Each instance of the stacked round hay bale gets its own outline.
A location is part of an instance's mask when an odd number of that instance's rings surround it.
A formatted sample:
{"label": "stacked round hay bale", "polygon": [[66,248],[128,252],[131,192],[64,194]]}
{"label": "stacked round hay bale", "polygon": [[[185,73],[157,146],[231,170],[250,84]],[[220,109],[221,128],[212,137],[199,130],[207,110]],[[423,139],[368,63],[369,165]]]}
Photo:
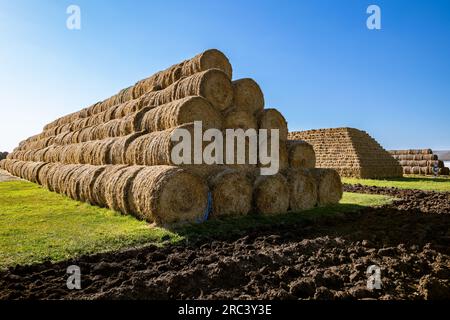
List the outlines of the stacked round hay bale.
{"label": "stacked round hay bale", "polygon": [[433,153],[432,149],[408,149],[404,150],[389,150],[390,153],[399,163],[402,166],[404,174],[419,175],[432,175],[436,174],[441,175],[449,175],[449,169],[445,167],[444,162],[438,159],[437,155]]}
{"label": "stacked round hay bale", "polygon": [[[159,224],[169,224],[189,222],[200,222],[209,219],[253,213],[273,215],[306,210],[315,206],[339,202],[338,196],[325,197],[323,193],[339,187],[339,183],[330,183],[332,174],[313,174],[315,163],[314,149],[303,141],[288,141],[287,121],[277,109],[265,109],[263,92],[254,79],[246,78],[232,81],[232,67],[225,55],[217,50],[209,50],[191,59],[184,61],[122,90],[115,95],[81,110],[60,118],[45,126],[42,132],[23,141],[1,165],[17,176],[41,184],[50,190],[64,194],[74,199],[105,207]],[[228,131],[244,135],[244,141],[233,134],[234,148],[228,150],[226,144]],[[276,174],[264,175],[274,164]],[[183,145],[186,133],[192,139]],[[237,157],[241,149],[245,151],[242,159]],[[222,140],[223,144],[213,145],[218,140]],[[227,152],[233,155],[228,162]],[[339,194],[343,188],[333,192]]]}
{"label": "stacked round hay bale", "polygon": [[[43,185],[51,191],[62,193],[76,200],[84,201],[128,214],[132,214],[142,219],[160,224],[169,224],[189,222],[202,222],[208,214],[208,187],[202,179],[180,168],[171,166],[101,166],[32,162],[13,160],[5,160],[1,165],[14,175]],[[218,187],[223,193],[223,188]]]}
{"label": "stacked round hay bale", "polygon": [[252,209],[253,186],[251,181],[248,177],[238,170],[228,169],[224,169],[217,173],[209,175],[208,182],[212,204],[211,205],[210,215],[212,219],[234,215],[246,215],[250,213]]}

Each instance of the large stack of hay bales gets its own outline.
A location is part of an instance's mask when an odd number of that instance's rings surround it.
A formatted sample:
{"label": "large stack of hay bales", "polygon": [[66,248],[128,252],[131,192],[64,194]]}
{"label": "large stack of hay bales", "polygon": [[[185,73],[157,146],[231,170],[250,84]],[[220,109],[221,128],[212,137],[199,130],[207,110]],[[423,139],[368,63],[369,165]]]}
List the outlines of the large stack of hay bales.
{"label": "large stack of hay bales", "polygon": [[[315,169],[315,156],[311,146],[304,142],[286,142],[288,130],[286,120],[276,109],[265,109],[263,92],[253,79],[232,80],[232,67],[224,54],[217,50],[209,50],[145,79],[109,98],[79,111],[59,118],[45,126],[42,132],[23,141],[0,165],[14,175],[42,185],[52,191],[64,194],[74,199],[109,208],[159,224],[168,224],[188,222],[201,222],[207,219],[231,215],[262,214],[276,214],[309,209],[319,205],[336,204],[342,196],[341,179],[335,171],[326,169]],[[176,166],[171,155],[176,143],[171,140],[178,129],[183,128],[192,133],[195,129],[193,121],[202,121],[203,129],[214,128],[223,133],[226,129],[280,129],[280,173],[263,177],[258,169],[264,165],[262,160],[251,164],[247,158],[244,164],[189,164]],[[195,160],[196,155],[190,154],[190,160]]]}
{"label": "large stack of hay bales", "polygon": [[334,128],[332,129],[323,129],[295,132],[289,134],[289,139],[300,139],[310,143],[313,147],[316,155],[317,167],[322,168],[332,168],[338,171],[340,175],[344,177],[365,178],[377,178],[402,177],[402,168],[397,162],[388,152],[384,150],[380,144],[364,131],[352,128]]}
{"label": "large stack of hay bales", "polygon": [[438,159],[438,155],[434,154],[431,149],[410,149],[406,150],[391,150],[389,151],[392,156],[397,159],[400,165],[402,166],[404,174],[427,175],[434,175],[434,167],[437,166],[438,168],[438,174],[443,175],[449,175],[449,168],[445,167],[444,162]]}

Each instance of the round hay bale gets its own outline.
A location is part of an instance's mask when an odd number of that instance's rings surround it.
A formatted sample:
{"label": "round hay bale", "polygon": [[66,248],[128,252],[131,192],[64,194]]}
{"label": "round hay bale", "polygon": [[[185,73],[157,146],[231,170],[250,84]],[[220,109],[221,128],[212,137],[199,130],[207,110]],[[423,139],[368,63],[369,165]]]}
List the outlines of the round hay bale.
{"label": "round hay bale", "polygon": [[73,148],[73,145],[69,144],[71,145],[68,145],[62,146],[61,151],[60,158],[60,162],[63,164],[68,164],[72,163],[69,159],[69,157],[72,155],[70,154]]}
{"label": "round hay bale", "polygon": [[258,121],[259,129],[265,129],[269,130],[274,129],[279,129],[279,139],[286,142],[288,135],[288,128],[286,120],[283,116],[278,110],[274,109],[264,109],[259,115]]}
{"label": "round hay bale", "polygon": [[96,102],[96,103],[92,105],[87,108],[88,109],[88,113],[90,117],[91,116],[99,113],[102,112],[100,109],[101,102]]}
{"label": "round hay bale", "polygon": [[23,160],[26,161],[32,161],[32,160],[34,156],[35,151],[33,149],[31,150],[26,150],[23,156]]}
{"label": "round hay bale", "polygon": [[5,159],[1,161],[0,160],[1,169],[5,170],[11,174],[12,176],[12,166],[14,162],[19,161],[15,159]]}
{"label": "round hay bale", "polygon": [[[121,109],[122,111],[121,115],[122,114],[125,116],[130,115],[139,111],[140,111],[141,107],[140,102],[137,100],[130,100],[122,104],[125,106]],[[150,106],[149,108],[151,108]]]}
{"label": "round hay bale", "polygon": [[318,187],[318,205],[321,206],[333,205],[338,203],[342,198],[343,193],[343,189],[341,179],[339,175],[336,170],[330,169],[310,169],[311,174],[315,177]]}
{"label": "round hay bale", "polygon": [[[278,159],[278,171],[286,170],[289,166],[289,156],[287,146],[285,142],[285,141],[280,140],[279,142]],[[272,138],[268,136],[268,143],[262,145],[266,146],[267,150],[267,154],[273,159],[275,155],[272,154]],[[262,164],[261,160],[259,157],[260,155],[258,154],[258,166],[261,168],[267,168],[272,166],[273,168],[274,164],[273,163],[267,164]],[[260,136],[261,141],[259,142],[264,142],[264,138]]]}
{"label": "round hay bale", "polygon": [[205,98],[197,96],[191,96],[168,103],[149,110],[147,111],[142,119],[141,125],[141,129],[150,132],[161,131],[196,121],[202,121],[202,127],[206,129],[213,128],[222,129],[222,119],[220,114]]}
{"label": "round hay bale", "polygon": [[103,114],[95,114],[97,115],[93,115],[87,118],[88,119],[86,124],[87,124],[88,127],[95,126],[93,125],[98,125],[103,123]]}
{"label": "round hay bale", "polygon": [[[143,164],[148,166],[155,165],[172,165],[172,159],[171,154],[172,148],[175,143],[171,141],[171,135],[175,129],[168,129],[168,130],[157,132],[151,133],[146,135],[146,141],[139,146],[144,149],[140,151],[143,155]],[[135,158],[138,160],[139,156]]]}
{"label": "round hay bale", "polygon": [[219,111],[225,110],[231,106],[233,98],[233,90],[231,82],[228,76],[224,72],[217,69],[212,69],[199,73],[185,79],[182,79],[175,87],[175,99],[180,99],[188,96],[197,95],[204,97],[207,100]]}
{"label": "round hay bale", "polygon": [[[88,108],[83,108],[82,110],[78,111],[78,117],[76,118],[87,118],[88,116]],[[73,121],[72,119],[69,121],[67,122],[71,122]],[[67,123],[66,121],[65,123]]]}
{"label": "round hay bale", "polygon": [[62,148],[61,146],[55,145],[51,145],[48,150],[44,155],[44,161],[47,162],[60,162],[60,157],[61,153],[60,152]]}
{"label": "round hay bale", "polygon": [[202,222],[205,218],[207,207],[207,195],[208,189],[206,183],[201,179],[179,168],[171,166],[153,166],[145,168],[139,172],[134,181],[132,188],[133,200],[130,206],[132,212],[136,212],[140,218],[163,225],[168,224],[191,222]]}
{"label": "round hay bale", "polygon": [[288,183],[289,192],[290,196],[289,205],[290,210],[294,212],[298,212],[310,209],[316,206],[318,199],[318,186],[316,180],[312,174],[306,169],[294,169],[290,168],[285,173]]}
{"label": "round hay bale", "polygon": [[14,160],[12,159],[17,159],[17,156],[20,151],[19,149],[18,151],[17,147],[15,150],[14,148],[14,151],[8,154],[7,159]]}
{"label": "round hay bale", "polygon": [[74,131],[79,130],[85,127],[85,124],[87,120],[85,119],[79,119],[75,120],[72,124],[72,130]]}
{"label": "round hay bale", "polygon": [[66,178],[66,187],[64,191],[65,194],[75,200],[82,201],[81,193],[83,188],[83,182],[81,178],[85,172],[90,171],[88,170],[94,166],[79,164],[81,165],[75,165],[71,171]]}
{"label": "round hay bale", "polygon": [[103,140],[99,140],[92,144],[92,148],[88,154],[89,162],[86,162],[93,165],[102,165],[111,164],[110,156],[111,154],[111,148],[115,142],[117,138],[108,138]]}
{"label": "round hay bale", "polygon": [[37,180],[36,171],[41,165],[41,163],[35,162],[29,162],[27,163],[26,176],[26,180],[27,180],[33,183],[37,183]]}
{"label": "round hay bale", "polygon": [[7,159],[4,159],[0,160],[0,169],[8,171],[6,169],[6,168],[8,160]]}
{"label": "round hay bale", "polygon": [[66,165],[63,165],[55,174],[52,179],[52,180],[54,184],[53,188],[55,192],[70,195],[70,179],[76,170],[83,166],[84,165],[78,164],[70,164]]}
{"label": "round hay bale", "polygon": [[120,135],[123,136],[136,132],[141,131],[143,117],[151,109],[150,107],[146,107],[141,110],[138,111],[126,116],[119,121],[120,125]]}
{"label": "round hay bale", "polygon": [[414,174],[420,174],[420,167],[414,166],[415,167],[411,167],[411,173]]}
{"label": "round hay bale", "polygon": [[18,169],[18,176],[25,180],[30,181],[31,177],[32,165],[33,167],[33,162],[24,161],[23,164],[20,165],[20,169]]}
{"label": "round hay bale", "polygon": [[423,175],[431,174],[431,168],[427,167],[420,167],[420,174]]}
{"label": "round hay bale", "polygon": [[233,111],[226,112],[224,116],[224,123],[223,125],[224,129],[241,129],[245,130],[250,129],[257,129],[258,126],[256,118],[253,114],[246,111],[240,110],[231,110]]}
{"label": "round hay bale", "polygon": [[20,172],[21,166],[23,166],[25,162],[21,160],[14,160],[11,164],[9,169],[11,174],[16,176],[19,177],[20,177]]}
{"label": "round hay bale", "polygon": [[60,164],[59,165],[54,167],[49,170],[47,184],[48,182],[48,189],[53,192],[59,192],[59,180],[60,176],[64,173],[65,166]]}
{"label": "round hay bale", "polygon": [[[128,147],[125,151],[124,163],[139,165],[145,165],[149,166],[154,165],[170,165],[173,163],[171,154],[174,146],[179,143],[171,141],[171,138],[178,129],[187,129],[191,134],[192,137],[194,128],[192,123],[177,127],[162,131],[154,132],[140,136],[130,143]],[[192,153],[191,151],[190,160],[193,164]]]}
{"label": "round hay bale", "polygon": [[55,173],[52,178],[53,190],[55,192],[68,195],[69,183],[69,178],[75,168],[81,165],[69,164],[62,164],[60,168]]}
{"label": "round hay bale", "polygon": [[40,172],[46,165],[47,167],[47,163],[43,162],[36,162],[33,167],[32,169],[31,176],[31,181],[38,184],[42,184],[39,178],[40,174]]}
{"label": "round hay bale", "polygon": [[249,78],[241,79],[232,82],[233,87],[234,99],[234,103],[233,103],[237,110],[245,111],[252,115],[256,114],[260,112],[264,109],[264,96],[262,91],[258,84],[254,80]]}
{"label": "round hay bale", "polygon": [[61,126],[61,128],[60,132],[70,132],[71,130],[72,122],[68,123],[67,123]]}
{"label": "round hay bale", "polygon": [[14,152],[14,159],[20,160],[23,161],[23,157],[25,153],[25,151],[20,150],[16,152]]}
{"label": "round hay bale", "polygon": [[128,148],[132,142],[138,138],[143,135],[143,132],[138,132],[127,136],[114,139],[116,140],[111,144],[109,152],[109,160],[111,164],[127,164],[127,156]]}
{"label": "round hay bale", "polygon": [[232,77],[232,67],[227,57],[220,51],[216,49],[210,49],[198,55],[193,58],[182,63],[181,72],[181,76],[189,76],[196,73],[211,69],[218,69],[224,72],[230,80]]}
{"label": "round hay bale", "polygon": [[265,176],[258,176],[255,181],[253,195],[255,209],[258,214],[269,215],[283,214],[287,212],[289,207],[289,190],[287,181],[280,173],[275,175]]}
{"label": "round hay bale", "polygon": [[22,178],[23,178],[22,172],[22,168],[26,165],[26,162],[24,161],[17,161],[12,164],[10,173],[15,176]]}
{"label": "round hay bale", "polygon": [[144,167],[142,166],[130,166],[117,171],[109,176],[105,192],[107,206],[111,209],[120,212],[124,214],[131,214],[136,215],[136,212],[132,212],[133,206],[132,208],[133,196],[131,192],[133,182],[136,176]]}
{"label": "round hay bale", "polygon": [[218,69],[223,71],[230,80],[232,76],[232,67],[225,55],[221,52],[215,49],[210,49],[198,55],[193,58],[174,65],[163,71],[161,71],[148,78],[142,80],[137,83],[132,90],[134,97],[139,97],[148,92],[165,89],[183,77],[187,77],[200,72],[211,69]]}
{"label": "round hay bale", "polygon": [[212,202],[212,209],[210,215],[211,218],[216,218],[235,215],[246,215],[252,210],[252,199],[253,187],[251,182],[247,177],[237,170],[225,170],[208,178],[208,183],[211,194]]}
{"label": "round hay bale", "polygon": [[104,167],[104,170],[100,173],[98,177],[95,181],[93,186],[92,197],[92,204],[99,206],[106,207],[107,205],[106,198],[106,194],[105,194],[108,182],[109,177],[116,172],[121,170],[127,167],[126,165],[109,165]]}
{"label": "round hay bale", "polygon": [[47,147],[36,151],[33,158],[33,161],[40,162],[40,161],[44,161],[44,156],[46,152],[47,152],[49,147]]}
{"label": "round hay bale", "polygon": [[20,165],[20,169],[18,169],[18,176],[21,177],[21,178],[29,181],[29,171],[31,162],[25,161]]}
{"label": "round hay bale", "polygon": [[95,149],[99,142],[99,140],[91,140],[93,141],[84,142],[79,144],[78,147],[77,158],[77,162],[75,163],[86,164],[90,164],[95,165],[97,159],[92,155],[95,153]]}
{"label": "round hay bale", "polygon": [[206,71],[195,74],[186,78],[181,79],[165,89],[158,91],[150,92],[143,96],[142,103],[145,105],[149,105],[158,106],[164,104],[190,96],[202,96],[211,103],[213,107],[220,111],[224,110],[230,107],[233,99],[233,91],[231,81],[225,73],[217,69],[211,69]]}
{"label": "round hay bale", "polygon": [[34,176],[36,168],[39,167],[40,164],[36,162],[29,162],[27,163],[26,176],[26,180],[27,180],[33,183],[37,183],[37,177]]}
{"label": "round hay bale", "polygon": [[95,134],[98,126],[91,126],[93,127],[88,127],[81,129],[79,134],[78,135],[78,141],[81,142],[85,142],[93,140],[97,139],[96,138]]}
{"label": "round hay bale", "polygon": [[94,189],[95,183],[98,178],[104,170],[105,170],[106,166],[84,166],[87,168],[79,175],[79,200],[85,202],[95,205],[94,200]]}
{"label": "round hay bale", "polygon": [[147,145],[148,139],[147,135],[142,135],[131,142],[127,149],[126,156],[126,163],[130,165],[143,165],[144,163],[145,147],[146,143]]}
{"label": "round hay bale", "polygon": [[121,106],[122,105],[117,105],[115,106],[114,106],[101,113],[102,119],[102,123],[105,123],[118,118],[120,117],[117,115],[116,114]]}
{"label": "round hay bale", "polygon": [[59,166],[59,164],[55,163],[51,163],[45,162],[45,164],[41,169],[38,174],[38,180],[41,185],[48,189],[51,189],[49,188],[50,182],[50,173],[52,172],[53,168]]}
{"label": "round hay bale", "polygon": [[65,140],[65,137],[71,133],[69,132],[65,132],[58,134],[54,139],[53,141],[55,143],[53,144],[60,145],[67,144],[64,142],[68,140]]}
{"label": "round hay bale", "polygon": [[304,141],[300,140],[287,140],[287,148],[289,164],[289,167],[294,168],[315,168],[316,164],[316,157],[315,152],[312,146],[308,143]]}
{"label": "round hay bale", "polygon": [[95,129],[93,133],[94,138],[92,139],[103,139],[111,137],[118,137],[122,135],[122,119],[115,119],[103,124],[98,126],[99,127]]}
{"label": "round hay bale", "polygon": [[120,119],[126,116],[127,114],[127,105],[126,103],[122,103],[113,107],[111,107],[115,109],[115,112],[112,114],[113,116],[111,120],[118,119]]}

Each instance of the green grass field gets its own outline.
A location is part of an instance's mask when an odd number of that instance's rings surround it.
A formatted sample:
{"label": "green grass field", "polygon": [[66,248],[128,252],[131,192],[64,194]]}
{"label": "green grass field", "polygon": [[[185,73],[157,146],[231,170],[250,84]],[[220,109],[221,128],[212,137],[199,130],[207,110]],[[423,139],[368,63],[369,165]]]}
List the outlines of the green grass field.
{"label": "green grass field", "polygon": [[391,198],[382,196],[346,193],[341,204],[327,208],[320,208],[296,214],[286,214],[274,217],[251,216],[211,221],[198,225],[181,227],[171,231],[161,228],[152,227],[147,223],[119,213],[72,200],[62,195],[50,192],[40,186],[24,181],[0,182],[0,268],[21,264],[29,264],[47,261],[59,261],[85,254],[110,251],[152,243],[160,245],[182,241],[186,239],[224,234],[243,233],[247,230],[270,224],[295,222],[304,219],[316,219],[321,216],[356,210],[364,206],[376,206],[392,202]]}
{"label": "green grass field", "polygon": [[359,184],[371,186],[386,187],[393,187],[403,189],[410,189],[425,190],[445,192],[450,192],[450,177],[441,177],[435,178],[431,176],[406,176],[402,178],[382,179],[378,180],[374,179],[364,179],[346,178],[342,178],[343,183],[352,184]]}

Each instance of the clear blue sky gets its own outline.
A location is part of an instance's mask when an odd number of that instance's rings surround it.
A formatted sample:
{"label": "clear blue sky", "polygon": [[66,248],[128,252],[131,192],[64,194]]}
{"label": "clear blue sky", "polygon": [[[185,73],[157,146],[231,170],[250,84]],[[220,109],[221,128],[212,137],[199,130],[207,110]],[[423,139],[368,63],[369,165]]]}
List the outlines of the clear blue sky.
{"label": "clear blue sky", "polygon": [[[375,0],[263,1],[168,0],[128,1],[123,0],[21,1],[0,0],[0,99],[1,103],[0,150],[11,151],[20,140],[41,131],[43,125],[62,115],[78,110],[108,96],[146,76],[209,48],[218,48],[228,55],[234,67],[234,78],[251,77],[258,81],[265,93],[266,107],[275,107],[282,111],[289,123],[290,130],[347,126],[365,129],[386,148],[431,147],[437,149],[450,149],[450,1]],[[371,31],[366,28],[366,8],[371,4],[380,5],[382,12],[382,31]],[[66,28],[66,8],[71,4],[80,5],[82,30],[72,32]]]}

